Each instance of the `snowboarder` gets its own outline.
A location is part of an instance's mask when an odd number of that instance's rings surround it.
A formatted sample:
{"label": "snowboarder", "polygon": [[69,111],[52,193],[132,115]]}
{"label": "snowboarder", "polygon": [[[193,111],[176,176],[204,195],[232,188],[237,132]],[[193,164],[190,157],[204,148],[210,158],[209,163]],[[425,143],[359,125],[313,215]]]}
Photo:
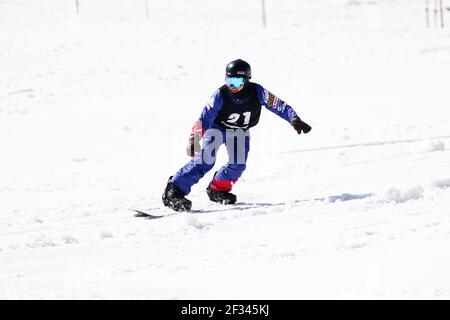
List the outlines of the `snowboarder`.
{"label": "snowboarder", "polygon": [[[232,204],[236,202],[236,196],[230,192],[233,186],[245,170],[249,147],[249,129],[258,123],[262,105],[291,124],[298,134],[310,132],[311,126],[301,120],[293,108],[258,84],[250,81],[252,75],[250,65],[239,58],[226,65],[225,84],[215,91],[210,100],[203,109],[199,119],[195,122],[189,137],[189,142],[186,150],[188,155],[193,158],[173,176],[170,177],[162,197],[164,205],[176,211],[190,211],[192,202],[184,197],[191,192],[191,187],[195,184],[209,171],[213,168],[215,162],[217,149],[221,144],[225,144],[228,152],[228,163],[217,171],[206,190],[210,200],[224,204]],[[200,148],[200,141],[203,137],[203,146]]]}

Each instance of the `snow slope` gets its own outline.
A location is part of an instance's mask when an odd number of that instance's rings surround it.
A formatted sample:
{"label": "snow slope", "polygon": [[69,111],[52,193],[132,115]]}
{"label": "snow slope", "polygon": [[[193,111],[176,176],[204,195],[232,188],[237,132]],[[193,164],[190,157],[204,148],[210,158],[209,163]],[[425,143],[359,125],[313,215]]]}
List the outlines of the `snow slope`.
{"label": "snow slope", "polygon": [[[450,29],[425,28],[423,0],[336,1],[276,0],[267,2],[267,28],[261,26],[260,1],[149,0],[149,18],[145,13],[145,1],[80,1],[80,16],[75,15],[74,0],[0,1],[0,299],[363,299],[450,299],[450,92],[448,88],[450,69]],[[246,172],[234,189],[241,205],[232,208],[209,203],[204,191],[215,170],[206,175],[189,195],[195,210],[204,210],[201,214],[181,214],[157,220],[135,219],[129,207],[150,208],[161,207],[160,196],[168,178],[189,159],[183,154],[188,132],[212,92],[222,84],[225,64],[239,56],[252,64],[254,79],[289,103],[314,128],[310,134],[298,136],[287,123],[264,110],[259,126],[253,129],[251,151]],[[226,160],[223,149],[215,169]]]}

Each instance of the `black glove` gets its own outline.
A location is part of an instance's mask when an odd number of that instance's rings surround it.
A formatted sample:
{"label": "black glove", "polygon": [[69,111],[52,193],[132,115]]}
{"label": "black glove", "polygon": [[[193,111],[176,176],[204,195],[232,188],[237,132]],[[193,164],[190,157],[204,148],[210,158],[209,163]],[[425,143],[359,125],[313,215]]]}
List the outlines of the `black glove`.
{"label": "black glove", "polygon": [[291,124],[297,132],[299,134],[303,133],[302,132],[306,134],[306,133],[310,132],[312,128],[307,123],[303,122],[300,118],[296,116],[291,120]]}
{"label": "black glove", "polygon": [[186,152],[188,156],[193,157],[200,152],[201,149],[200,142],[201,137],[199,135],[192,133],[190,135],[188,144],[186,148]]}

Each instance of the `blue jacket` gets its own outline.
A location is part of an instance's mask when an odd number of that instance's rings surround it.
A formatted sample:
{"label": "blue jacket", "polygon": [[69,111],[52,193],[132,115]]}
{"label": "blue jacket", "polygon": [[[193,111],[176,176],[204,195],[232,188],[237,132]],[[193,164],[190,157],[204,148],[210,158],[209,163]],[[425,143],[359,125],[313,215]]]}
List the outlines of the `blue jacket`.
{"label": "blue jacket", "polygon": [[[241,108],[249,104],[253,104],[246,97],[253,95],[256,104],[257,105],[251,108],[259,108],[259,111],[257,115],[256,124],[259,117],[261,106],[276,114],[290,123],[293,117],[298,116],[292,107],[282,100],[277,97],[257,83],[250,82],[252,90],[252,92],[240,97],[239,94],[232,94],[228,91],[225,91],[223,86],[214,92],[209,101],[202,110],[199,120],[196,122],[200,122],[203,132],[211,127],[214,123],[218,124],[217,119],[221,117],[223,112],[223,108],[235,109],[237,113],[231,113],[229,116],[228,123],[233,123],[239,121],[235,118],[241,118],[241,124],[239,127],[246,129],[243,125],[246,121],[247,125],[250,120],[245,117],[246,113],[250,114],[250,112],[246,112],[239,114]],[[233,128],[233,126],[227,124],[222,120],[223,127],[228,127]]]}

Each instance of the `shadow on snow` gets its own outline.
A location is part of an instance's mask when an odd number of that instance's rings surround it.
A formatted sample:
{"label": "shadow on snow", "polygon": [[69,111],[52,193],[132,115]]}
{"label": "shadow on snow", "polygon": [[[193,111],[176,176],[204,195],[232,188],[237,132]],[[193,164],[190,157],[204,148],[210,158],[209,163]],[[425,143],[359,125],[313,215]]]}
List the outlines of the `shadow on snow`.
{"label": "shadow on snow", "polygon": [[[227,205],[215,204],[218,207],[206,209],[193,209],[187,213],[191,214],[199,214],[232,211],[242,211],[252,209],[257,209],[274,207],[288,205],[293,203],[316,202],[334,203],[338,201],[344,202],[354,200],[361,200],[373,196],[373,193],[357,194],[343,193],[342,195],[330,196],[322,198],[317,198],[296,200],[289,202],[279,202],[275,203],[265,202],[238,202],[232,205]],[[183,212],[176,212],[164,207],[155,207],[143,210],[133,209],[129,209],[135,212],[135,216],[144,218],[155,219],[175,215]]]}

